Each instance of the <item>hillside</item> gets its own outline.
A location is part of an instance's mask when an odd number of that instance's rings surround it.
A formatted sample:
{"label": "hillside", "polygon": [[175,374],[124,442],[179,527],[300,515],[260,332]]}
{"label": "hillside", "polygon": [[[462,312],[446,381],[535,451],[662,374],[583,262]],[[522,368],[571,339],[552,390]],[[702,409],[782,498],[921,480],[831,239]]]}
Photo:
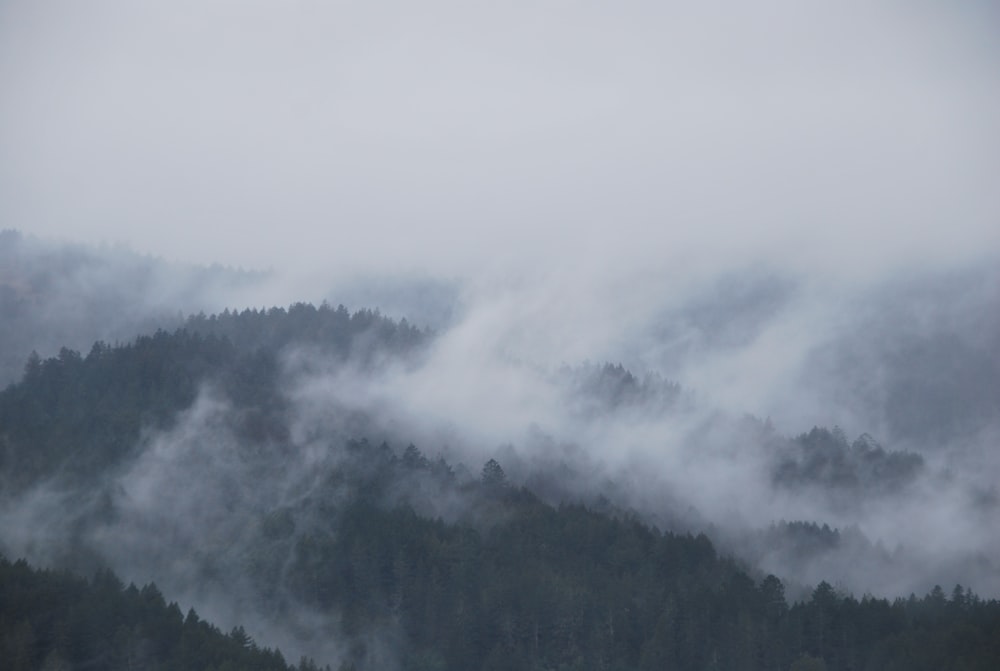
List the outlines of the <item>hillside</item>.
{"label": "hillside", "polygon": [[[780,552],[783,564],[833,568],[846,551],[889,570],[902,565],[857,532],[842,533],[807,521],[751,531],[739,539],[720,528],[715,543],[697,530],[704,517],[679,512],[682,499],[652,515],[612,479],[594,491],[578,485],[589,467],[586,455],[555,448],[548,457],[503,448],[481,468],[470,468],[395,440],[408,426],[387,423],[376,398],[351,404],[351,394],[369,395],[357,380],[423,367],[434,354],[432,336],[372,312],[297,304],[287,308],[191,317],[183,328],[112,346],[97,342],[86,356],[67,349],[52,359],[31,358],[23,380],[0,393],[2,504],[0,546],[7,555],[86,574],[110,568],[132,580],[152,581],[227,627],[242,627],[265,646],[361,669],[506,669],[787,668],[821,659],[827,668],[929,668],[961,658],[968,669],[989,668],[997,661],[998,605],[956,585],[949,598],[938,587],[925,597],[861,598],[831,587],[836,576],[788,591],[781,579],[762,570]],[[842,431],[816,428],[798,437],[783,437],[765,424],[749,419],[732,423],[765,453],[770,486],[794,496],[824,492],[834,508],[897,495],[915,487],[928,468],[917,454],[888,451],[866,435],[849,444]],[[677,384],[608,364],[555,371],[551,383],[576,400],[571,412],[614,421],[645,414],[684,417],[690,402]],[[302,390],[315,388],[316,380],[339,387],[317,407]],[[45,655],[68,653],[42,644]]]}
{"label": "hillside", "polygon": [[192,608],[185,617],[175,602],[168,604],[154,583],[138,588],[132,583],[126,587],[110,570],[99,571],[90,581],[67,573],[33,569],[22,560],[12,563],[0,555],[0,657],[9,671],[89,668],[222,671],[226,669],[257,669],[264,671],[316,671],[313,661],[303,659],[297,667],[286,664],[280,651],[260,647],[238,626],[227,635],[201,619]]}

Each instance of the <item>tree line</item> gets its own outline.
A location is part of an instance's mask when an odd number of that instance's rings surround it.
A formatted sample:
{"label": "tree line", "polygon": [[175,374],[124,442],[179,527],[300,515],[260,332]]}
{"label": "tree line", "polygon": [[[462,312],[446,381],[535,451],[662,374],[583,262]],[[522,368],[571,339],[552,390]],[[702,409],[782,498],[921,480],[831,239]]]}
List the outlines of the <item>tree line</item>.
{"label": "tree line", "polygon": [[[324,467],[309,495],[259,513],[251,541],[228,569],[245,572],[260,602],[279,615],[303,607],[326,615],[345,641],[343,668],[378,669],[377,632],[391,632],[392,655],[406,671],[485,669],[565,670],[728,669],[1000,669],[1000,605],[961,588],[890,600],[848,595],[823,582],[802,602],[788,603],[780,577],[756,575],[735,559],[721,555],[707,536],[659,530],[626,510],[551,503],[508,480],[499,461],[490,459],[475,478],[442,459],[428,459],[412,444],[401,450],[360,437],[327,446],[342,456]],[[157,332],[123,344],[96,343],[86,356],[65,348],[55,358],[30,357],[21,381],[0,392],[0,481],[8,499],[51,477],[84,489],[138,454],[144,429],[168,429],[206,383],[216,386],[235,407],[236,434],[245,445],[284,448],[290,443],[287,399],[280,393],[281,357],[293,347],[311,347],[360,366],[377,366],[381,357],[417,354],[429,335],[374,312],[300,304],[287,308],[193,316],[182,330]],[[239,629],[224,635],[191,612],[186,617],[154,587],[125,587],[107,571],[90,581],[5,560],[0,563],[0,658],[14,660],[9,668],[288,669],[280,653],[258,647]],[[775,483],[791,487],[814,481],[852,489],[885,479],[901,487],[923,464],[904,454],[888,452],[864,436],[850,445],[840,431],[819,428],[778,445],[783,458]],[[592,394],[610,393],[614,404],[675,402],[679,390],[663,380],[641,382],[621,367],[601,366],[573,382]],[[833,536],[833,531],[805,529],[808,535]],[[441,501],[454,501],[451,511],[441,511]]]}

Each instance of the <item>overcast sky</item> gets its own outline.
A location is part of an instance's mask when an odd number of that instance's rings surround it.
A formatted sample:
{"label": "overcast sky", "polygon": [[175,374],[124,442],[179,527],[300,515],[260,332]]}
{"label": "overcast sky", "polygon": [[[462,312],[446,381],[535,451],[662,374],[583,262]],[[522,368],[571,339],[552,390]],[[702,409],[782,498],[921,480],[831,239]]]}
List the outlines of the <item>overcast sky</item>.
{"label": "overcast sky", "polygon": [[802,266],[868,268],[960,258],[999,246],[1000,224],[1000,13],[991,2],[594,2],[564,0],[495,2],[341,2],[258,0],[0,0],[0,226],[82,242],[117,242],[170,259],[317,273],[413,269],[464,276],[489,271],[505,276],[545,267],[610,274],[697,259],[717,267],[779,257]]}

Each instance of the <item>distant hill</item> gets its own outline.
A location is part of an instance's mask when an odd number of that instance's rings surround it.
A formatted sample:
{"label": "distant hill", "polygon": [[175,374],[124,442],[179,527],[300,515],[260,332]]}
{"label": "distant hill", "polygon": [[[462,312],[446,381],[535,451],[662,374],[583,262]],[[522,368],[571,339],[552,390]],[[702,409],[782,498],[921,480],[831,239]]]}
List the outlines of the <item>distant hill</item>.
{"label": "distant hill", "polygon": [[128,341],[141,334],[164,328],[171,330],[181,325],[184,315],[204,310],[215,311],[242,302],[255,288],[259,289],[267,279],[267,274],[213,266],[205,267],[179,265],[119,248],[99,248],[45,241],[11,230],[2,230],[0,237],[0,387],[20,379],[29,354],[34,350],[44,357],[56,355],[62,347],[85,351],[97,340],[111,343]]}
{"label": "distant hill", "polygon": [[[856,598],[822,580],[799,596],[786,596],[786,583],[725,554],[704,534],[657,529],[636,513],[592,492],[589,505],[565,480],[578,478],[585,467],[567,455],[550,469],[542,462],[517,465],[518,481],[508,476],[499,457],[472,469],[420,450],[368,439],[366,433],[379,425],[379,402],[341,406],[382,370],[418,365],[434,342],[430,334],[372,311],[297,304],[288,307],[191,316],[176,332],[160,331],[115,345],[96,342],[85,355],[64,347],[56,357],[29,359],[23,379],[0,393],[0,547],[11,557],[25,551],[33,561],[89,574],[109,567],[127,576],[143,576],[234,630],[227,637],[164,602],[158,588],[123,588],[106,574],[94,584],[6,563],[2,590],[39,580],[37,589],[65,602],[26,597],[6,600],[13,613],[0,616],[4,650],[30,664],[106,659],[146,660],[153,668],[285,668],[283,657],[253,645],[249,639],[354,669],[807,669],[988,669],[1000,662],[1000,606],[961,587],[908,599]],[[796,438],[782,438],[766,424],[748,419],[738,435],[763,435],[775,489],[820,491],[845,500],[905,488],[924,466],[919,456],[887,451],[866,435],[849,444],[842,431],[817,428]],[[580,402],[574,411],[598,418],[676,412],[684,402],[680,386],[655,376],[637,377],[619,364],[560,369],[552,378]],[[846,550],[878,554],[860,535],[806,522],[772,526],[752,549],[761,555],[776,547],[784,559]],[[297,400],[287,364],[301,358],[329,373],[313,383],[343,386],[314,408]],[[152,622],[115,620],[133,599],[145,604]],[[199,667],[189,648],[197,636],[213,661]],[[82,621],[112,623],[93,634]],[[537,483],[542,495],[520,484]]]}

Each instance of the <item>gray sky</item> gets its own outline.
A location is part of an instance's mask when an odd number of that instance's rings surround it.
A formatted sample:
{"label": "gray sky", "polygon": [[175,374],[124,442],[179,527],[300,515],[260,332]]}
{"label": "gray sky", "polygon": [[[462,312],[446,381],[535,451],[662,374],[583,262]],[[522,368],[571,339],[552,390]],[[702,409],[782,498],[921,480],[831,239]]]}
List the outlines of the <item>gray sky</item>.
{"label": "gray sky", "polygon": [[0,221],[4,227],[83,242],[118,242],[171,259],[290,270],[304,276],[411,269],[484,278],[532,277],[541,268],[605,287],[669,264],[724,266],[780,258],[798,268],[866,270],[915,262],[951,261],[1000,247],[1000,63],[997,10],[987,2],[708,3],[543,1],[531,2],[344,2],[239,0],[93,1],[1,0],[0,10]]}

